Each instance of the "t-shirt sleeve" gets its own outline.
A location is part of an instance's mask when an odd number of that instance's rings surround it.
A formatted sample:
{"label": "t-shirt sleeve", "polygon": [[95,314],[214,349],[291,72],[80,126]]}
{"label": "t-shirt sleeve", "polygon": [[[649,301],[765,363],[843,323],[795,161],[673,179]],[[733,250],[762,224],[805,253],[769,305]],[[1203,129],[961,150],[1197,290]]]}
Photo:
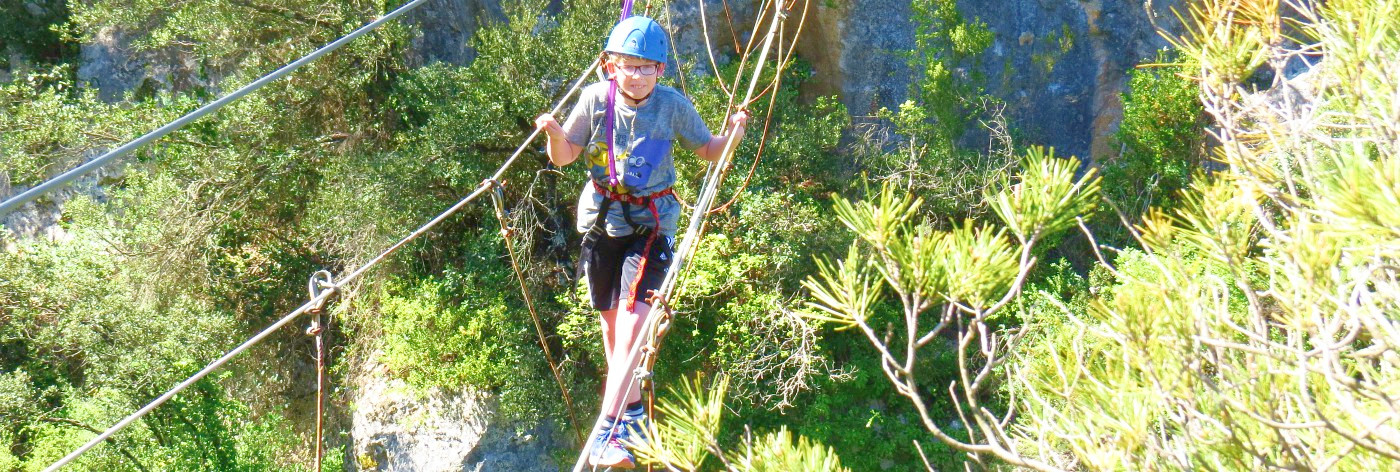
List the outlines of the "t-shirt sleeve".
{"label": "t-shirt sleeve", "polygon": [[577,146],[586,146],[590,140],[593,124],[593,115],[592,110],[596,109],[596,94],[588,93],[581,93],[577,102],[562,126],[568,141]]}
{"label": "t-shirt sleeve", "polygon": [[712,136],[711,132],[692,104],[688,99],[681,98],[677,112],[673,114],[673,128],[680,143],[684,149],[693,151],[708,143]]}

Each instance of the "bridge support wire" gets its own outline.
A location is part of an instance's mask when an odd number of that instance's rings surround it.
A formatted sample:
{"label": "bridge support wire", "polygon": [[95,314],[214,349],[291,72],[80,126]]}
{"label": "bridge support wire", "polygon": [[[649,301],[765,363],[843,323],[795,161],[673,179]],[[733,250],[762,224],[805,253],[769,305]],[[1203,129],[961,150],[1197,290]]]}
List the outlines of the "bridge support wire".
{"label": "bridge support wire", "polygon": [[[699,238],[709,210],[713,204],[723,177],[723,168],[728,165],[738,142],[730,138],[723,149],[720,159],[709,167],[703,189],[693,209],[687,231],[682,241],[680,250],[676,251],[661,287],[652,292],[653,299],[661,301],[664,308],[658,311],[655,306],[643,323],[640,333],[648,333],[634,338],[628,351],[627,365],[636,365],[643,359],[642,352],[649,341],[659,339],[656,335],[663,323],[669,323],[669,295],[677,284],[678,276],[699,244]],[[764,3],[773,7],[771,22],[745,96],[740,104],[747,105],[752,99],[775,37],[787,15],[781,2],[773,1]],[[572,472],[582,472],[590,454],[594,441],[585,441]],[[603,405],[614,402],[613,397],[626,391],[642,379],[633,374],[631,384],[616,391],[606,393]],[[601,423],[605,416],[620,417],[625,405],[619,404],[611,416],[607,411],[600,412],[594,424]],[[729,121],[727,113],[723,130],[728,130]],[[741,80],[735,80],[736,86]],[[649,350],[654,354],[655,348]]]}
{"label": "bridge support wire", "polygon": [[[339,280],[329,284],[321,293],[264,330],[207,366],[193,376],[177,385],[141,409],[125,418],[71,453],[46,468],[42,472],[55,472],[98,444],[120,431],[238,355],[315,307],[323,306],[326,301],[343,287],[358,279],[376,265],[401,248],[439,224],[491,189],[491,182],[497,181],[524,151],[539,135],[540,131],[536,128],[491,177],[478,186],[468,195],[436,217]],[[595,59],[553,107],[550,113],[557,113],[564,103],[578,91],[584,81],[599,65],[599,60]],[[425,0],[415,0],[415,5]]]}
{"label": "bridge support wire", "polygon": [[258,89],[289,74],[293,71],[416,8],[427,0],[413,0],[378,19],[305,56],[186,115],[75,168],[0,203],[0,218],[44,194],[53,191],[98,168],[107,165],[113,160],[127,154],[233,102]]}

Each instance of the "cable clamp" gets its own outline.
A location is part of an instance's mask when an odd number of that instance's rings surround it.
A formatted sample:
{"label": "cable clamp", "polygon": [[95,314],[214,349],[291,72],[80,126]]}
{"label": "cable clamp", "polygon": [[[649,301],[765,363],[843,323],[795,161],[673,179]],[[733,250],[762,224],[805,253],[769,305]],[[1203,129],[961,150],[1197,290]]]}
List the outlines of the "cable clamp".
{"label": "cable clamp", "polygon": [[317,303],[306,311],[316,316],[322,312],[329,297],[321,297],[328,291],[333,292],[338,290],[338,286],[334,282],[334,277],[328,270],[318,270],[309,278],[307,287],[309,299]]}
{"label": "cable clamp", "polygon": [[481,185],[490,187],[494,190],[491,195],[496,214],[501,224],[501,228],[499,232],[502,238],[507,240],[515,234],[514,229],[508,226],[504,204],[504,196],[503,191],[505,183],[492,179],[484,179]]}

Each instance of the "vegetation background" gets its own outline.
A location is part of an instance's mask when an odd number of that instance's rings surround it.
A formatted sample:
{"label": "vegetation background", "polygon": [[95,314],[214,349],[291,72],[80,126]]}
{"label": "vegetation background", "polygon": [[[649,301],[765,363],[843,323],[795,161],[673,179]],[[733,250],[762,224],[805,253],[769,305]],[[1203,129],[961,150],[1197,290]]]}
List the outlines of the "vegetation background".
{"label": "vegetation background", "polygon": [[[699,469],[784,470],[849,470],[1078,469],[1381,470],[1400,457],[1394,419],[1397,230],[1400,6],[1390,0],[1334,0],[1321,5],[1245,0],[1210,0],[1184,12],[1190,26],[1156,67],[1134,70],[1120,133],[1122,155],[1083,164],[1021,141],[974,78],[948,73],[990,45],[985,27],[960,15],[953,0],[915,0],[912,99],[859,127],[833,98],[799,99],[794,87],[810,76],[803,63],[764,72],[785,85],[750,108],[774,111],[766,136],[741,145],[736,169],[751,165],[762,141],[762,161],[739,201],[714,217],[686,280],[657,376],[683,388],[662,426]],[[140,151],[93,196],[64,203],[61,238],[5,239],[0,258],[0,471],[40,470],[302,302],[308,273],[354,267],[461,197],[502,162],[590,59],[616,13],[613,1],[590,0],[548,17],[539,2],[519,2],[474,37],[471,66],[409,65],[401,52],[415,31],[396,23]],[[0,42],[30,59],[30,68],[0,86],[0,177],[17,189],[34,185],[100,152],[157,127],[357,27],[395,5],[369,1],[310,2],[94,0],[30,15],[0,15]],[[372,358],[417,388],[469,388],[490,392],[519,424],[568,423],[514,279],[492,208],[471,206],[356,285],[333,307],[329,333],[333,385],[341,385]],[[309,338],[287,329],[79,460],[72,470],[307,470],[314,369]],[[575,245],[570,205],[583,175],[550,170],[536,152],[507,174],[505,195],[532,289],[578,405],[594,405],[603,363],[595,319],[568,278]],[[113,25],[134,26],[135,48],[186,53],[204,65],[208,83],[176,92],[150,85],[109,103],[76,79],[77,46]],[[728,98],[714,78],[681,65],[687,91],[709,123],[718,123]],[[330,451],[344,444],[349,392],[332,391]],[[679,193],[694,196],[704,168],[681,156]],[[1292,60],[1322,64],[1298,79],[1281,73]],[[959,146],[967,133],[992,134],[990,149]],[[343,470],[358,459],[330,453],[323,470]]]}

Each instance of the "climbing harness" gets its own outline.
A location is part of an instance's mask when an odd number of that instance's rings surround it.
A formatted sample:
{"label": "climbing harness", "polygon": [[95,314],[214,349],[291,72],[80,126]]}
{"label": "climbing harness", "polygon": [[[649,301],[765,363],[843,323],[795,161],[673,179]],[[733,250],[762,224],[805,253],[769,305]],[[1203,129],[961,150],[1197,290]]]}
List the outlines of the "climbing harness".
{"label": "climbing harness", "polygon": [[[654,200],[667,196],[674,196],[673,188],[667,188],[642,197],[614,192],[595,181],[591,181],[595,190],[605,198],[588,233],[595,234],[594,239],[606,234],[605,223],[611,202],[620,202],[622,206],[622,215],[637,236],[646,238],[637,270],[629,286],[628,311],[634,311],[638,296],[637,292],[660,229],[660,215]],[[633,205],[646,207],[653,218],[653,226],[638,224],[632,220],[631,209]]]}

